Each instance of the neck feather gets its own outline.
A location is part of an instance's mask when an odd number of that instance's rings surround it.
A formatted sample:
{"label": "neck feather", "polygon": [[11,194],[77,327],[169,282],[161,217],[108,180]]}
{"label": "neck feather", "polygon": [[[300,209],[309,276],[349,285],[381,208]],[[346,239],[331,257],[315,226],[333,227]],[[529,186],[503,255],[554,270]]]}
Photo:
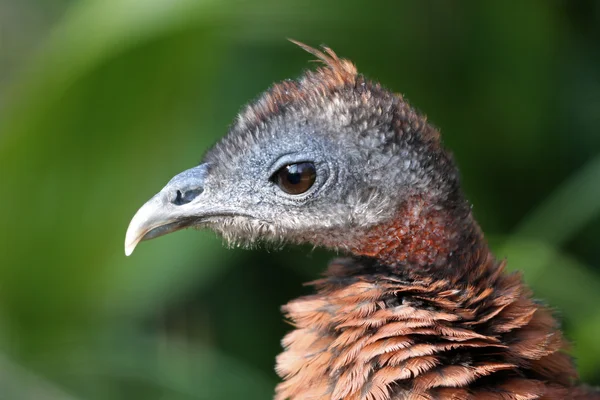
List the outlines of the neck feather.
{"label": "neck feather", "polygon": [[331,264],[326,278],[315,282],[317,294],[297,299],[284,306],[283,310],[296,328],[282,340],[285,350],[277,359],[277,371],[284,380],[277,388],[276,400],[317,398],[322,399],[484,398],[495,399],[508,398],[555,399],[572,398],[576,376],[571,360],[564,352],[566,345],[557,324],[550,311],[532,300],[530,291],[523,284],[519,275],[503,273],[503,266],[487,251],[479,256],[479,264],[471,266],[471,282],[459,286],[437,274],[415,273],[414,269],[397,267],[392,269],[373,258],[353,258],[337,260]]}
{"label": "neck feather", "polygon": [[478,225],[472,215],[470,205],[457,193],[456,200],[448,201],[437,206],[438,202],[421,195],[412,196],[403,202],[392,218],[372,227],[354,230],[351,234],[337,235],[335,233],[319,236],[319,241],[328,247],[345,250],[356,256],[369,258],[389,268],[391,272],[398,271],[420,275],[435,275],[440,278],[448,279],[455,284],[472,280],[489,272],[481,269],[489,252],[488,246]]}

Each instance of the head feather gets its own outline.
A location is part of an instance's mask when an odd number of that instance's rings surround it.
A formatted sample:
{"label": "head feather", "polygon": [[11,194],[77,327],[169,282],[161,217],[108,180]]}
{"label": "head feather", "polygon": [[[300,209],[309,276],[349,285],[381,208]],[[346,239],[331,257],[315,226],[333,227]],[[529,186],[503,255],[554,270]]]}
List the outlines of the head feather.
{"label": "head feather", "polygon": [[339,58],[331,48],[323,46],[323,51],[309,46],[303,43],[290,39],[290,41],[309,53],[317,57],[317,61],[321,62],[325,65],[314,70],[307,70],[298,80],[288,80],[275,84],[254,102],[246,107],[238,116],[236,128],[249,131],[253,131],[274,116],[295,105],[297,106],[314,104],[331,93],[346,87],[354,87],[357,82],[358,73],[354,64],[350,60]]}

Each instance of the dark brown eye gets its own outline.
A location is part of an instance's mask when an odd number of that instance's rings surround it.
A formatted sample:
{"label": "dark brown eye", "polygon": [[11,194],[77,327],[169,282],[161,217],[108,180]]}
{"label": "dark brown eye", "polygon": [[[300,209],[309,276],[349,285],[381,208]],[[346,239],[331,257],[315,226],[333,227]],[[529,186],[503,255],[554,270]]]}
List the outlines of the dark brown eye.
{"label": "dark brown eye", "polygon": [[303,163],[290,164],[285,166],[275,173],[274,178],[275,183],[286,193],[296,195],[304,193],[310,189],[314,183],[316,178],[316,169],[314,164],[310,162],[301,162]]}

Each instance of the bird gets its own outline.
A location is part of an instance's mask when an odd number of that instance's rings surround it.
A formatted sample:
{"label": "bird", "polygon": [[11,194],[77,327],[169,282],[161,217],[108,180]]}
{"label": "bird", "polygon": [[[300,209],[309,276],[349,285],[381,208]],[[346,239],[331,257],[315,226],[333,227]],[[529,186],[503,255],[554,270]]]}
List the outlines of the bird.
{"label": "bird", "polygon": [[224,137],[205,154],[202,163],[175,176],[133,216],[126,234],[125,251],[129,256],[139,242],[185,228],[208,228],[220,234],[229,245],[254,246],[264,243],[283,244],[308,244],[337,251],[338,257],[329,263],[322,278],[311,283],[314,293],[291,301],[281,308],[293,328],[282,340],[283,351],[276,359],[276,371],[281,379],[275,390],[274,400],[341,399],[387,400],[480,399],[494,400],[573,399],[600,399],[600,392],[581,383],[559,324],[551,309],[534,298],[519,272],[506,272],[506,260],[498,260],[492,253],[461,188],[458,169],[451,153],[443,145],[439,130],[401,96],[359,73],[355,65],[326,46],[316,48],[291,40],[320,61],[319,67],[307,70],[297,79],[278,82],[241,110]]}

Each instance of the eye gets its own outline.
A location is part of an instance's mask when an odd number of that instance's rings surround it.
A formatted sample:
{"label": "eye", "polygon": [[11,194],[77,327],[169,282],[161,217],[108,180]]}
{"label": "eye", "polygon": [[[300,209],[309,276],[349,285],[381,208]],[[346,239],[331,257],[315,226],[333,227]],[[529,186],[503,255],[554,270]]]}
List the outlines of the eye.
{"label": "eye", "polygon": [[289,164],[278,170],[273,177],[274,182],[285,192],[289,194],[296,195],[304,193],[310,189],[314,183],[316,178],[316,169],[314,164],[310,162],[300,162],[302,163]]}

